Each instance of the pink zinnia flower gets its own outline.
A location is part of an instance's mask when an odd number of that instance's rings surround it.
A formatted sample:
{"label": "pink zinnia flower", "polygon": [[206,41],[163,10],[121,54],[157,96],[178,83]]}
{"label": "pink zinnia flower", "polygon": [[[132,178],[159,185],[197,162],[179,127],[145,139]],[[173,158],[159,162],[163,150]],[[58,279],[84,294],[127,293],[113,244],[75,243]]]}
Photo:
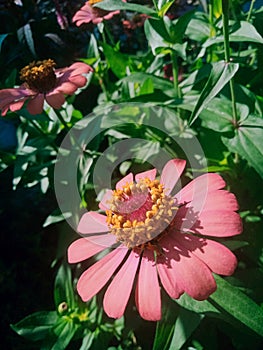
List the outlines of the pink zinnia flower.
{"label": "pink zinnia flower", "polygon": [[44,100],[46,100],[49,105],[56,109],[59,109],[65,101],[65,95],[71,95],[79,88],[85,86],[87,79],[84,75],[94,70],[86,64],[81,62],[77,62],[68,67],[59,69],[54,69],[55,63],[52,59],[42,61],[34,62],[23,68],[20,73],[20,79],[25,82],[20,87],[0,90],[0,108],[2,111],[2,116],[6,115],[9,108],[13,112],[21,109],[26,101],[28,100],[26,108],[32,114],[37,114],[43,111]]}
{"label": "pink zinnia flower", "polygon": [[102,1],[103,0],[88,0],[83,7],[81,7],[79,11],[78,10],[71,21],[76,22],[76,25],[79,26],[84,23],[88,23],[91,22],[95,24],[97,24],[103,21],[103,20],[107,20],[111,19],[114,15],[118,14],[121,12],[119,10],[115,11],[107,11],[93,6],[93,5]]}
{"label": "pink zinnia flower", "polygon": [[235,195],[223,189],[226,182],[217,174],[205,174],[191,181],[175,195],[171,193],[185,167],[185,160],[175,159],[170,161],[164,166],[160,179],[156,180],[156,168],[136,175],[134,180],[132,172],[118,182],[114,191],[108,190],[99,205],[101,209],[106,211],[106,216],[96,212],[89,212],[83,215],[78,226],[78,231],[86,236],[75,241],[68,247],[68,259],[70,263],[76,263],[89,258],[109,247],[113,250],[96,262],[81,275],[77,284],[77,290],[84,302],[88,301],[109,282],[103,301],[104,309],[109,317],[118,318],[123,315],[135,281],[136,285],[135,296],[137,308],[142,318],[153,321],[161,319],[161,301],[159,280],[169,296],[177,300],[184,291],[196,300],[205,300],[216,290],[216,285],[212,272],[227,276],[233,273],[237,264],[236,256],[223,245],[206,237],[227,237],[240,234],[242,230],[242,222],[237,212],[238,206]]}

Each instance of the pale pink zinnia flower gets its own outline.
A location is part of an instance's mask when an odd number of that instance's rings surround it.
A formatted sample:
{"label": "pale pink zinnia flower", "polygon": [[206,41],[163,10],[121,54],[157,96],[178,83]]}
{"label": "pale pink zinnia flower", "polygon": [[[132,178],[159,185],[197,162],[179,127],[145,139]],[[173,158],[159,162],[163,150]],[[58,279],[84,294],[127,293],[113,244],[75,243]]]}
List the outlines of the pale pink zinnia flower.
{"label": "pale pink zinnia flower", "polygon": [[43,111],[44,99],[51,106],[56,109],[59,109],[65,101],[65,95],[71,95],[79,88],[85,86],[87,79],[83,74],[87,74],[93,70],[90,66],[84,63],[80,62],[73,63],[71,66],[59,69],[54,69],[55,63],[53,60],[49,59],[30,63],[20,71],[20,79],[25,82],[20,87],[0,90],[0,110],[2,110],[2,116],[6,115],[9,108],[13,112],[21,109],[26,101],[28,101],[26,108],[32,114],[37,114]]}
{"label": "pale pink zinnia flower", "polygon": [[91,22],[95,24],[101,23],[103,20],[107,20],[111,19],[114,15],[118,14],[121,12],[119,10],[115,11],[108,11],[92,6],[100,2],[103,0],[88,0],[83,7],[81,7],[79,11],[78,10],[71,21],[76,22],[76,25],[79,26],[84,23],[88,23]]}
{"label": "pale pink zinnia flower", "polygon": [[211,272],[227,276],[233,273],[237,264],[236,256],[223,245],[206,237],[228,237],[240,234],[242,230],[242,222],[237,212],[238,206],[235,195],[223,189],[226,182],[217,174],[211,173],[202,175],[190,182],[175,195],[170,195],[185,167],[185,160],[173,159],[165,165],[159,180],[156,179],[156,168],[136,175],[134,180],[132,172],[118,182],[114,191],[108,190],[99,205],[101,209],[106,211],[106,216],[96,212],[89,212],[83,215],[78,226],[78,231],[85,236],[72,243],[68,249],[68,259],[70,263],[76,263],[89,258],[109,247],[112,250],[86,270],[80,277],[77,284],[77,290],[83,301],[87,301],[95,295],[109,282],[103,301],[104,309],[109,317],[118,318],[123,315],[134,284],[136,283],[135,296],[137,308],[142,318],[153,321],[161,319],[161,301],[159,280],[169,297],[176,299],[185,292],[196,300],[205,300],[216,290],[216,283]]}

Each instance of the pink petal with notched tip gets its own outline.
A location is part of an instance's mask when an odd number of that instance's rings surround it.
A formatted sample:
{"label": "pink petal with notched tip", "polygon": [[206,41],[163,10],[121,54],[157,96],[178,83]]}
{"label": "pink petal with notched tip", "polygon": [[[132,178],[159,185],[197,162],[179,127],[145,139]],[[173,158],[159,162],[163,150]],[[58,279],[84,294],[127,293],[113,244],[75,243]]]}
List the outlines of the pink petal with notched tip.
{"label": "pink petal with notched tip", "polygon": [[139,255],[133,251],[131,251],[130,255],[116,275],[111,283],[107,289],[103,301],[104,309],[108,316],[114,318],[119,318],[123,315],[130,296],[133,284],[137,269],[140,259]]}
{"label": "pink petal with notched tip", "polygon": [[174,270],[178,284],[183,290],[193,298],[197,300],[204,300],[208,298],[216,289],[216,284],[211,272],[211,271],[204,262],[203,262],[186,249],[179,242],[168,237],[168,243],[170,239],[169,252],[166,252],[168,259],[173,259],[176,255],[175,261],[176,265]]}
{"label": "pink petal with notched tip", "polygon": [[208,239],[204,239],[191,235],[177,234],[176,239],[185,249],[190,251],[207,265],[213,272],[218,274],[227,276],[232,275],[235,269],[237,264],[237,260],[234,254],[227,248],[223,245],[217,242]]}
{"label": "pink petal with notched tip", "polygon": [[[208,211],[211,210],[226,210],[235,211],[239,209],[239,208],[235,195],[225,190],[218,190],[210,192],[209,192],[202,207],[202,212]],[[187,206],[193,206],[194,202],[193,204],[189,203]]]}
{"label": "pink petal with notched tip", "polygon": [[82,62],[75,62],[68,68],[71,70],[72,70],[71,76],[81,75],[82,74],[86,74],[93,71],[93,68],[90,66]]}
{"label": "pink petal with notched tip", "polygon": [[57,93],[53,92],[55,93],[50,93],[46,94],[46,100],[49,105],[54,108],[57,109],[61,108],[61,107],[65,101],[65,98],[63,94],[59,92],[60,93]]}
{"label": "pink petal with notched tip", "polygon": [[23,106],[26,100],[26,98],[22,100],[17,102],[11,103],[9,107],[10,109],[10,111],[14,112],[20,110]]}
{"label": "pink petal with notched tip", "polygon": [[71,263],[76,263],[87,259],[91,257],[105,249],[107,247],[97,244],[96,244],[84,238],[80,238],[72,243],[71,244],[68,248],[68,262]]}
{"label": "pink petal with notched tip", "polygon": [[110,203],[109,203],[113,195],[113,191],[111,190],[107,190],[104,195],[100,203],[99,204],[99,208],[103,210],[107,210],[110,209],[109,206]]}
{"label": "pink petal with notched tip", "polygon": [[169,195],[178,181],[181,175],[184,170],[186,164],[186,160],[177,159],[173,159],[169,161],[168,161],[164,167],[161,174],[160,183],[164,185],[165,191],[166,194]]}
{"label": "pink petal with notched tip", "polygon": [[109,228],[106,222],[106,216],[98,213],[96,212],[89,212],[84,214],[81,218],[77,229],[79,233],[86,234],[108,232]]}
{"label": "pink petal with notched tip", "polygon": [[130,173],[127,175],[119,181],[116,184],[116,189],[122,189],[124,185],[125,186],[128,183],[133,182],[133,180],[134,178],[132,173]]}
{"label": "pink petal with notched tip", "polygon": [[125,257],[128,251],[128,249],[122,246],[123,247],[117,248],[86,270],[80,277],[77,284],[77,290],[79,294],[83,301],[88,301],[101,290],[122,262]]}
{"label": "pink petal with notched tip", "polygon": [[43,111],[44,99],[44,95],[42,94],[37,94],[34,98],[29,100],[26,107],[30,114],[35,115],[35,114],[39,114]]}
{"label": "pink petal with notched tip", "polygon": [[154,256],[153,251],[145,250],[143,254],[139,271],[138,279],[136,289],[136,303],[140,316],[146,320],[152,321],[156,321],[161,319],[161,302],[160,289],[159,285],[156,265],[154,260]]}
{"label": "pink petal with notched tip", "polygon": [[156,176],[156,172],[157,172],[155,168],[141,173],[136,174],[135,177],[136,182],[139,182],[140,179],[148,178],[152,181],[154,180]]}

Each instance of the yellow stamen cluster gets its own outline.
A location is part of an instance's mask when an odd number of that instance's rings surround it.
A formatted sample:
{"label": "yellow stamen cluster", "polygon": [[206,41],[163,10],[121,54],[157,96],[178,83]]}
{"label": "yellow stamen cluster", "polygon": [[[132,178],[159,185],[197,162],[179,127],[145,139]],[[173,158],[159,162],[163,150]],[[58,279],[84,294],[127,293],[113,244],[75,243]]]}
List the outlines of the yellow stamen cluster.
{"label": "yellow stamen cluster", "polygon": [[92,5],[93,5],[102,1],[103,0],[89,0],[89,4]]}
{"label": "yellow stamen cluster", "polygon": [[[117,240],[123,243],[129,248],[139,247],[144,248],[146,244],[149,247],[155,247],[156,243],[164,233],[166,228],[171,222],[175,214],[177,207],[174,206],[174,201],[172,197],[165,195],[163,185],[157,180],[152,181],[147,178],[140,180],[137,184],[133,183],[127,183],[122,189],[114,190],[112,200],[110,204],[110,210],[106,211],[108,224],[111,232],[117,237]],[[125,207],[124,202],[131,202],[128,207],[130,211],[129,213],[124,211]],[[139,199],[132,202],[132,198],[138,198]],[[140,198],[144,198],[141,204],[140,202]]]}
{"label": "yellow stamen cluster", "polygon": [[25,82],[28,87],[32,90],[41,93],[46,93],[55,87],[56,83],[56,76],[54,70],[55,65],[56,65],[54,61],[50,59],[46,60],[33,62],[21,69],[20,74],[20,79]]}

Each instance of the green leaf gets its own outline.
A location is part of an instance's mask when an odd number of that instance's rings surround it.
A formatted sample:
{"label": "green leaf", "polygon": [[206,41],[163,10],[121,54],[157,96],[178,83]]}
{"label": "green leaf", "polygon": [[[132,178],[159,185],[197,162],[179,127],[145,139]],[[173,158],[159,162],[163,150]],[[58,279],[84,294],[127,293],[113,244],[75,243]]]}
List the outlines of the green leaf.
{"label": "green leaf", "polygon": [[18,37],[21,42],[22,42],[25,40],[27,44],[29,49],[34,57],[38,57],[37,56],[35,49],[34,41],[30,24],[28,23],[26,24],[18,30]]}
{"label": "green leaf", "polygon": [[223,61],[214,63],[208,80],[204,88],[201,93],[201,94],[191,115],[189,122],[191,124],[196,120],[201,112],[208,104],[222,89],[236,73],[239,67],[239,65],[235,63],[227,63]]}
{"label": "green leaf", "polygon": [[122,53],[116,50],[109,45],[105,43],[102,43],[103,51],[105,55],[108,62],[109,66],[113,72],[118,78],[122,78],[126,76],[127,74],[127,67],[131,68],[132,64],[132,62],[130,56]]}
{"label": "green leaf", "polygon": [[241,157],[247,160],[248,164],[254,168],[260,175],[263,179],[263,161],[262,163],[263,155],[263,141],[262,143],[263,135],[263,121],[261,118],[250,116],[248,118],[241,122],[235,130],[234,137],[229,138],[225,137],[221,137],[223,142],[230,151],[234,153],[238,153]]}
{"label": "green leaf", "polygon": [[75,306],[75,295],[74,293],[72,280],[71,271],[68,265],[66,264],[62,264],[59,269],[57,273],[55,281],[54,294],[54,299],[56,307],[58,307],[62,302],[66,302],[69,306],[69,307],[74,308]]}
{"label": "green leaf", "polygon": [[261,336],[263,336],[263,309],[247,296],[241,292],[238,288],[234,287],[230,284],[224,279],[216,275],[214,275],[217,284],[217,288],[216,292],[211,295],[210,298],[213,302],[214,305],[225,311],[239,321]]}
{"label": "green leaf", "polygon": [[50,225],[51,224],[57,223],[63,221],[72,216],[72,213],[68,212],[61,213],[61,210],[58,208],[51,213],[46,219],[43,225],[43,227],[46,227]]}
{"label": "green leaf", "polygon": [[9,34],[0,34],[0,52],[2,47],[3,42],[8,35]]}
{"label": "green leaf", "polygon": [[169,27],[169,32],[171,39],[173,43],[183,43],[183,39],[188,26],[190,22],[194,15],[195,11],[193,10],[194,11],[189,11],[184,14],[174,21],[170,22],[173,24]]}
{"label": "green leaf", "polygon": [[175,308],[176,304],[171,300],[166,299],[164,304],[163,302],[163,308],[162,313],[163,315],[161,320],[157,322],[156,330],[155,335],[153,347],[152,349],[155,350],[168,350],[171,338],[174,330],[175,324],[176,319],[178,314],[178,308]]}
{"label": "green leaf", "polygon": [[61,321],[58,325],[54,330],[57,335],[58,336],[56,341],[50,350],[61,350],[66,349],[66,348],[74,336],[80,325],[74,323],[72,319],[61,319]]}
{"label": "green leaf", "polygon": [[95,336],[95,332],[90,332],[92,331],[87,330],[87,332],[83,339],[82,344],[79,350],[88,350],[91,346],[93,342]]}
{"label": "green leaf", "polygon": [[174,2],[174,0],[159,0],[157,5],[159,12],[158,10],[158,15],[159,17],[163,17],[169,9]]}
{"label": "green leaf", "polygon": [[207,300],[202,301],[198,301],[192,298],[185,293],[179,298],[180,299],[175,300],[179,305],[187,309],[188,310],[198,313],[205,314],[210,314],[214,315],[216,314],[220,314],[220,311],[215,307]]}
{"label": "green leaf", "polygon": [[204,316],[200,314],[181,308],[175,324],[175,326],[172,340],[170,345],[169,350],[180,350],[185,343],[192,334],[194,330],[198,327]]}
{"label": "green leaf", "polygon": [[208,15],[202,12],[196,12],[194,16],[187,27],[186,34],[191,40],[197,41],[201,43],[206,41],[209,37],[213,28],[210,23],[209,20]]}
{"label": "green leaf", "polygon": [[26,317],[14,325],[11,325],[11,327],[16,333],[29,339],[33,341],[41,340],[47,337],[53,327],[57,321],[58,317],[57,312],[53,311],[50,312],[46,311],[41,311],[32,314]]}
{"label": "green leaf", "polygon": [[94,5],[94,6],[108,11],[123,10],[127,10],[142,13],[151,16],[157,16],[155,10],[145,6],[126,2],[124,2],[121,0],[105,0],[101,2]]}

